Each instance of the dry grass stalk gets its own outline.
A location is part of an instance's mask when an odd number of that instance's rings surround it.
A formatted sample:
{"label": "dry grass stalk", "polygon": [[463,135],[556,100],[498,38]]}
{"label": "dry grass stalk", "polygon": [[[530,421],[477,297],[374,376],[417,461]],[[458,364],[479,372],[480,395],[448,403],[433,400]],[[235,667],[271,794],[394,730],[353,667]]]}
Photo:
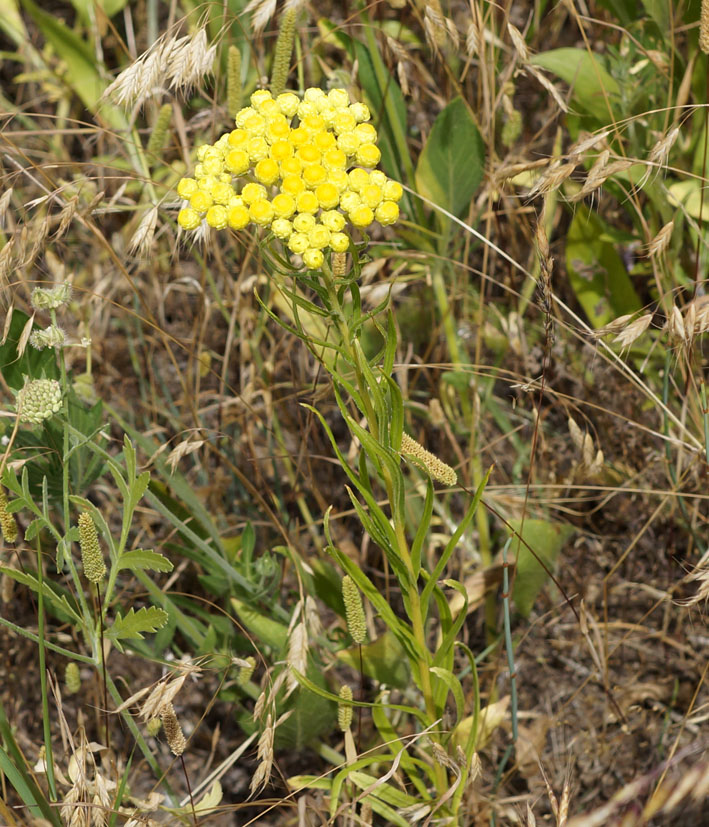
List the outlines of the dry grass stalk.
{"label": "dry grass stalk", "polygon": [[[705,802],[709,792],[709,762],[702,762],[673,778],[667,778],[655,787],[643,809],[639,808],[639,798],[647,793],[655,784],[657,776],[656,770],[628,784],[616,793],[610,801],[594,811],[573,817],[567,824],[567,827],[644,827],[659,816],[669,816],[681,806],[685,806],[689,803],[699,807]],[[685,818],[679,823],[688,824],[701,823],[687,820],[690,814],[685,814]],[[661,823],[670,823],[666,819]]]}
{"label": "dry grass stalk", "polygon": [[701,565],[687,579],[688,582],[695,582],[698,584],[695,594],[688,598],[677,601],[679,605],[687,606],[694,605],[709,599],[709,565]]}
{"label": "dry grass stalk", "polygon": [[12,235],[0,251],[0,283],[5,284],[8,280],[9,273],[14,269],[16,254],[15,248],[16,244],[16,236]]}
{"label": "dry grass stalk", "polygon": [[689,343],[685,330],[684,320],[681,312],[677,306],[673,305],[671,312],[663,328],[667,332],[670,342],[675,345],[687,346]]}
{"label": "dry grass stalk", "polygon": [[512,24],[508,22],[507,27],[513,44],[523,66],[525,71],[530,75],[535,78],[552,97],[563,112],[568,112],[568,106],[556,88],[547,77],[543,74],[539,68],[533,65],[530,61],[530,54],[525,41],[520,31]]}
{"label": "dry grass stalk", "polygon": [[546,230],[547,199],[545,199],[542,210],[536,222],[535,241],[540,267],[540,273],[538,285],[539,302],[544,313],[545,351],[548,357],[554,340],[553,325],[553,293],[551,279],[553,267],[553,259],[550,253],[550,248]]}
{"label": "dry grass stalk", "polygon": [[304,675],[307,671],[309,644],[309,640],[305,622],[302,621],[295,624],[289,636],[287,662],[289,667],[288,678],[288,687],[290,692],[298,687],[298,680],[294,671]]}
{"label": "dry grass stalk", "polygon": [[613,340],[613,344],[620,344],[622,349],[629,348],[648,328],[652,320],[653,314],[649,313],[636,319],[625,326]]}
{"label": "dry grass stalk", "polygon": [[276,10],[277,0],[251,0],[245,8],[244,12],[252,15],[251,20],[252,28],[255,34],[260,34],[263,30],[268,22],[273,16]]}
{"label": "dry grass stalk", "polygon": [[690,302],[685,310],[684,325],[685,336],[690,340],[697,336],[709,331],[709,296],[699,296]]}
{"label": "dry grass stalk", "polygon": [[410,63],[407,51],[397,39],[390,36],[386,36],[386,42],[396,61],[397,76],[403,94],[408,97],[410,95],[409,76],[411,74]]}
{"label": "dry grass stalk", "polygon": [[8,206],[12,197],[13,191],[13,187],[8,187],[0,198],[0,225],[3,225],[5,218]]}
{"label": "dry grass stalk", "polygon": [[258,766],[251,781],[250,788],[251,794],[255,794],[259,790],[263,788],[269,781],[273,763],[274,753],[273,747],[275,731],[273,724],[272,715],[269,713],[266,720],[266,725],[259,739],[257,754]]}
{"label": "dry grass stalk", "polygon": [[648,245],[648,250],[647,255],[650,257],[662,255],[668,247],[670,242],[674,226],[674,221],[672,220],[664,225]]}
{"label": "dry grass stalk", "polygon": [[646,171],[638,186],[642,187],[649,178],[654,167],[658,172],[667,166],[667,164],[670,152],[679,135],[680,130],[680,126],[675,126],[654,145],[649,154],[647,162],[648,166]]}
{"label": "dry grass stalk", "polygon": [[539,177],[527,194],[529,198],[544,194],[557,190],[566,179],[569,178],[576,168],[577,164],[573,162],[563,164],[557,160],[551,164],[547,170]]}
{"label": "dry grass stalk", "polygon": [[70,199],[63,208],[59,215],[59,225],[54,235],[54,240],[61,238],[65,234],[77,212],[79,197],[78,195]]}
{"label": "dry grass stalk", "polygon": [[129,252],[140,257],[146,257],[151,247],[157,225],[158,215],[158,206],[152,206],[144,215],[138,227],[132,237],[129,244]]}
{"label": "dry grass stalk", "polygon": [[571,147],[568,152],[569,160],[581,157],[588,151],[595,148],[600,144],[606,145],[606,139],[610,133],[610,130],[605,130],[599,133],[590,134],[586,132],[582,132],[577,140]]}
{"label": "dry grass stalk", "polygon": [[472,58],[479,54],[482,43],[483,43],[484,29],[483,21],[478,2],[474,1],[470,3],[471,21],[467,29],[465,41],[466,51],[469,57]]}
{"label": "dry grass stalk", "polygon": [[175,91],[184,90],[200,82],[205,75],[211,72],[216,52],[216,45],[208,47],[206,29],[202,27],[191,36],[186,35],[179,38],[164,36],[158,39],[146,52],[119,74],[104,92],[104,99],[110,99],[119,106],[141,105],[157,91],[162,90],[166,84]]}

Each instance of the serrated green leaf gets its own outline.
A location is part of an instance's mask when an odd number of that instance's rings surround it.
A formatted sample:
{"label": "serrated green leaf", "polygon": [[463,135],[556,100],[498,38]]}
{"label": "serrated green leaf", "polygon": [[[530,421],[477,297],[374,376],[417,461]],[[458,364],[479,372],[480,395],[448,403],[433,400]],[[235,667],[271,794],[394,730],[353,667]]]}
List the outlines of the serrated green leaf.
{"label": "serrated green leaf", "polygon": [[564,47],[537,54],[531,59],[531,63],[555,74],[572,87],[574,103],[603,123],[611,122],[612,117],[609,106],[620,94],[618,83],[606,70],[601,56],[580,48]]}
{"label": "serrated green leaf", "polygon": [[156,607],[144,607],[136,611],[132,609],[124,616],[118,614],[113,624],[105,632],[106,636],[113,640],[118,640],[135,638],[143,639],[143,633],[153,633],[164,626],[168,620],[168,614],[163,610]]}
{"label": "serrated green leaf", "polygon": [[172,562],[165,556],[153,550],[145,549],[138,549],[121,554],[117,564],[119,569],[129,569],[134,570],[138,569],[165,572],[171,571],[174,567]]}
{"label": "serrated green leaf", "polygon": [[442,111],[436,119],[419,159],[416,171],[416,181],[419,191],[437,205],[458,216],[466,211],[482,179],[484,171],[484,143],[468,107],[461,97],[456,97]]}

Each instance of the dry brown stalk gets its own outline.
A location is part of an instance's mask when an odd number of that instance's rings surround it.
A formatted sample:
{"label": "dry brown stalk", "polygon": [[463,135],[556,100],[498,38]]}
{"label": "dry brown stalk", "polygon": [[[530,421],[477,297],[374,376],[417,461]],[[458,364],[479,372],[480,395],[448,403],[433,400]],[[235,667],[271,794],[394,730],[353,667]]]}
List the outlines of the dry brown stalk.
{"label": "dry brown stalk", "polygon": [[670,221],[664,225],[648,245],[648,250],[647,255],[651,257],[654,256],[659,256],[666,250],[669,245],[674,227],[674,221]]}

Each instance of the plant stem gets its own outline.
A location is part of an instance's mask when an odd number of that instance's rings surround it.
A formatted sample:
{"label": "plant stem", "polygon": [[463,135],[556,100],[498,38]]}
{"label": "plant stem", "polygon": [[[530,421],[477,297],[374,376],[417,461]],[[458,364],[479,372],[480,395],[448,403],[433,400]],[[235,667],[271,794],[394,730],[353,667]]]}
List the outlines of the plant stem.
{"label": "plant stem", "polygon": [[45,751],[45,763],[50,797],[52,801],[56,801],[57,797],[52,750],[48,692],[46,669],[46,656],[44,639],[45,635],[45,623],[43,589],[43,564],[39,537],[36,537],[37,559],[38,607],[38,639],[43,728]]}

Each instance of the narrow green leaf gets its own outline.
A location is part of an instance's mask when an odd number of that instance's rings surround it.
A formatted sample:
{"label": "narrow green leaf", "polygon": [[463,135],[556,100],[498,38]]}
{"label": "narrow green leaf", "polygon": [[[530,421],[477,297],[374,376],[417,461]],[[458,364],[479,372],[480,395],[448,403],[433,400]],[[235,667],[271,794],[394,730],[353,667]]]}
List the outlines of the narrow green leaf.
{"label": "narrow green leaf", "polygon": [[260,642],[272,648],[279,655],[285,648],[288,637],[288,626],[281,623],[256,610],[244,602],[232,597],[231,603],[240,621],[252,635],[256,637]]}
{"label": "narrow green leaf", "polygon": [[[83,624],[83,620],[80,614],[75,607],[71,605],[67,596],[56,591],[47,581],[42,581],[42,595],[58,610],[69,617],[72,621],[78,625]],[[31,588],[35,593],[39,593],[39,583],[36,577],[25,571],[20,571],[15,569],[0,565],[0,573],[4,574],[18,582]]]}

